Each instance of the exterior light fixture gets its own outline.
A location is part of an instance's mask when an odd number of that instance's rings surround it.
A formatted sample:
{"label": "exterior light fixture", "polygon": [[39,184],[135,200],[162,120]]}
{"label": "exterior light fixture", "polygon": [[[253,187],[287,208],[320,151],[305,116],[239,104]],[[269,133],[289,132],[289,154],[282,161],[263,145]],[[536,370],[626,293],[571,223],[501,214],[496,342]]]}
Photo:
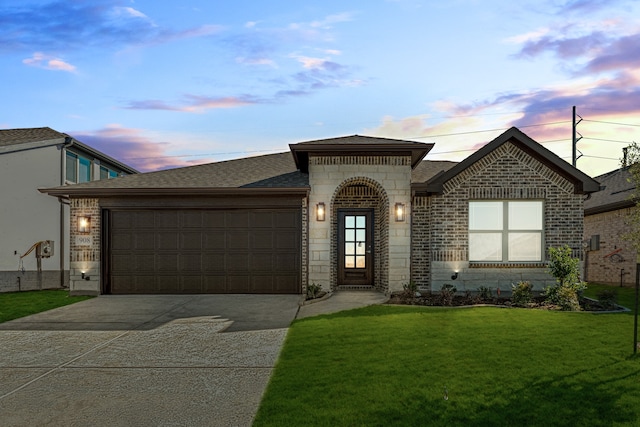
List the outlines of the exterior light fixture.
{"label": "exterior light fixture", "polygon": [[88,280],[90,280],[90,276],[85,273],[86,272],[81,272],[81,278],[84,280],[90,281]]}
{"label": "exterior light fixture", "polygon": [[316,215],[317,221],[325,221],[325,204],[322,202],[321,202],[316,205]]}
{"label": "exterior light fixture", "polygon": [[91,218],[88,216],[79,216],[77,220],[78,230],[78,232],[83,233],[89,233],[91,228]]}
{"label": "exterior light fixture", "polygon": [[396,203],[395,206],[395,218],[396,222],[401,222],[405,220],[405,205],[402,203]]}
{"label": "exterior light fixture", "polygon": [[459,272],[457,271],[456,270],[452,276],[451,275],[451,280],[456,280],[458,278]]}

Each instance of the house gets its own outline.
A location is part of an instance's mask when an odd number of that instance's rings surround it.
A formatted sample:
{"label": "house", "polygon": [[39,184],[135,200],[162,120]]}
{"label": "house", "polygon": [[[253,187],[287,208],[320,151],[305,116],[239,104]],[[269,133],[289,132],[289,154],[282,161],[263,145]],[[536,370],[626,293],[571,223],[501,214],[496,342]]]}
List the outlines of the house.
{"label": "house", "polygon": [[597,182],[556,156],[516,128],[512,128],[460,163],[423,160],[434,144],[357,135],[291,144],[289,152],[122,177],[117,179],[40,190],[53,196],[68,198],[71,208],[71,291],[77,293],[301,293],[313,282],[326,290],[373,289],[387,293],[399,291],[411,280],[422,289],[439,290],[444,283],[454,284],[458,290],[472,290],[482,286],[509,289],[511,283],[528,279],[538,288],[553,282],[546,269],[547,248],[568,244],[578,257],[582,255],[583,198],[601,187]]}
{"label": "house", "polygon": [[125,174],[138,173],[134,169],[103,154],[69,136],[46,127],[41,128],[0,129],[0,193],[4,199],[0,206],[0,292],[63,287],[69,285],[69,208],[66,200],[52,198],[39,192],[38,188],[57,186],[112,178]]}
{"label": "house", "polygon": [[586,243],[585,272],[584,277],[587,281],[621,285],[635,285],[636,273],[637,253],[631,244],[623,238],[629,227],[627,220],[635,203],[630,197],[635,189],[628,167],[624,167],[594,178],[604,187],[602,191],[590,195],[585,202],[584,237]]}

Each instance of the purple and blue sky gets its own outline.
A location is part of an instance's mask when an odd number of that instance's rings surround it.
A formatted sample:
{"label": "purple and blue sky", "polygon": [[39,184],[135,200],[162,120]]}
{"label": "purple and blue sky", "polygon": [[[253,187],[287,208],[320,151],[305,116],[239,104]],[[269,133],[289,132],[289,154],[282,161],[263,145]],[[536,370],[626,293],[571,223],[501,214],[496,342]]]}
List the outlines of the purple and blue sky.
{"label": "purple and blue sky", "polygon": [[0,106],[0,128],[49,127],[67,134],[143,171],[175,167],[288,150],[288,143],[355,134],[397,138],[436,143],[428,160],[461,160],[508,128],[516,126],[570,163],[571,159],[571,111],[574,104],[581,118],[578,167],[593,176],[618,168],[624,145],[640,140],[640,2],[633,0],[382,0],[326,1],[96,0],[3,0],[0,6],[0,75],[4,81]]}

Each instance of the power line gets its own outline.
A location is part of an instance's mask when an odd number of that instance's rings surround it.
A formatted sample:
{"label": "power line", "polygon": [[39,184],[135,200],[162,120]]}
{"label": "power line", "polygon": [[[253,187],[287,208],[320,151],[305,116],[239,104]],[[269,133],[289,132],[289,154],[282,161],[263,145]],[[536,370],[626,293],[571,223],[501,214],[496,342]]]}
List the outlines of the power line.
{"label": "power line", "polygon": [[[443,134],[420,136],[410,137],[409,139],[434,138],[439,137],[454,136],[472,134],[482,133],[489,132],[504,131],[509,128],[496,128],[492,129],[473,131],[461,132],[455,133]],[[523,125],[517,127],[519,128],[526,128],[543,126],[567,123],[571,121],[559,121],[557,122],[552,122],[536,124],[528,125]]]}
{"label": "power line", "polygon": [[625,126],[640,127],[640,124],[621,123],[615,122],[604,121],[596,120],[584,119],[584,121],[607,124],[618,125]]}
{"label": "power line", "polygon": [[595,138],[588,137],[584,137],[584,139],[596,140],[597,141],[611,142],[627,144],[630,144],[630,141],[624,141],[607,139]]}

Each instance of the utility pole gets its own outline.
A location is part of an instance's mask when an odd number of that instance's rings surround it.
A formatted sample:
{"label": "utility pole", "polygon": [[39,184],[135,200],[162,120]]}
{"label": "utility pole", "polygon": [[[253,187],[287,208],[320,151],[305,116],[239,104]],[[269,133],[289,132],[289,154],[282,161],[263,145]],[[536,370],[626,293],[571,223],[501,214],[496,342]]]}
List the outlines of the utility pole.
{"label": "utility pole", "polygon": [[[582,135],[577,131],[577,125],[582,121],[582,117],[576,114],[576,106],[573,106],[572,111],[572,165],[576,168],[577,160],[577,144],[580,139],[582,139]],[[575,118],[579,117],[578,122]]]}

